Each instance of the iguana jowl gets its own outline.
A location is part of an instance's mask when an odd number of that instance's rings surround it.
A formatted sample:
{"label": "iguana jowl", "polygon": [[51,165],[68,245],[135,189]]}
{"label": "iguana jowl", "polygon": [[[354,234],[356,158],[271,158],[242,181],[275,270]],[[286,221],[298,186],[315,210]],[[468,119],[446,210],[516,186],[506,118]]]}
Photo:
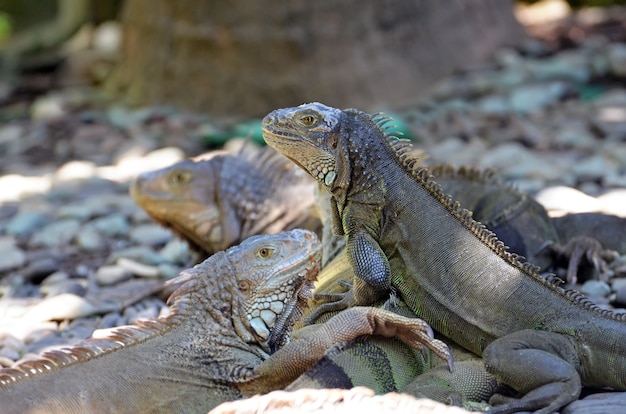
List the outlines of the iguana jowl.
{"label": "iguana jowl", "polygon": [[5,413],[111,413],[172,412],[203,413],[222,402],[269,391],[286,386],[322,357],[329,349],[364,335],[396,336],[416,349],[424,345],[446,358],[448,350],[440,341],[432,340],[432,329],[421,320],[404,318],[376,308],[354,308],[342,313],[302,338],[289,342],[291,328],[306,306],[319,265],[321,246],[315,234],[305,230],[296,229],[274,235],[251,237],[239,245],[215,255],[171,281],[180,288],[171,296],[172,312],[168,317],[142,322],[136,328],[121,328],[106,339],[87,340],[82,346],[44,354],[42,360],[24,363],[12,369],[0,370],[0,412]]}
{"label": "iguana jowl", "polygon": [[532,409],[542,413],[553,412],[579,396],[581,385],[626,389],[626,323],[621,316],[598,308],[576,292],[560,288],[554,279],[542,277],[533,265],[522,263],[517,256],[508,252],[501,241],[441,190],[426,168],[416,166],[416,159],[410,156],[411,144],[387,131],[388,118],[381,115],[372,116],[354,109],[340,110],[316,103],[273,111],[264,118],[263,125],[265,141],[302,167],[330,192],[335,232],[346,236],[347,255],[354,270],[354,302],[348,297],[344,305],[369,303],[396,290],[413,311],[445,336],[483,357],[487,366],[500,380],[516,389],[523,397],[494,408],[493,412],[512,412]]}

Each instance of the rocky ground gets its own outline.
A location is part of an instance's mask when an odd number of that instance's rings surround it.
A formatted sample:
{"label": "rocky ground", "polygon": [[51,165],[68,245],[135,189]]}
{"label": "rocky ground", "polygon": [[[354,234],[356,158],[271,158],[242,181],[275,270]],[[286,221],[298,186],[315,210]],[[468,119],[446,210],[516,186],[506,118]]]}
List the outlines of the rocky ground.
{"label": "rocky ground", "polygon": [[[54,347],[73,344],[99,330],[132,323],[138,318],[155,317],[169,311],[159,291],[163,281],[178,275],[178,271],[194,261],[186,245],[154,223],[133,202],[128,193],[129,181],[140,172],[159,168],[206,150],[206,138],[216,136],[223,128],[220,120],[163,108],[130,110],[117,106],[102,106],[90,89],[66,88],[49,92],[26,105],[0,107],[0,118],[9,120],[15,111],[28,116],[6,121],[0,127],[0,367],[6,367]],[[580,15],[578,19],[536,33],[543,39],[528,41],[522,50],[499,50],[492,63],[448,78],[409,108],[392,108],[401,125],[429,155],[426,163],[445,163],[493,168],[520,188],[531,193],[554,214],[585,211],[602,211],[626,217],[626,53],[624,13],[618,10],[608,15]],[[626,307],[626,256],[613,263],[616,276],[607,282],[591,281],[577,287],[605,307]]]}

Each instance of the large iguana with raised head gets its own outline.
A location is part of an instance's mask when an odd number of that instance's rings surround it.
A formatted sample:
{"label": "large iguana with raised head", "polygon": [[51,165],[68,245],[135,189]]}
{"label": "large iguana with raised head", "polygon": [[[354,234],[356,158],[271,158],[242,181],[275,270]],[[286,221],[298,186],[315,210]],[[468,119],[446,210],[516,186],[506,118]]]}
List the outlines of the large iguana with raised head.
{"label": "large iguana with raised head", "polygon": [[472,214],[443,192],[426,168],[418,166],[415,158],[410,155],[411,143],[395,136],[388,128],[389,118],[383,115],[370,115],[355,109],[341,110],[316,103],[272,111],[263,119],[263,131],[266,142],[304,169],[331,193],[334,231],[346,237],[346,253],[355,274],[352,291],[344,296],[342,306],[370,304],[391,294],[398,294],[418,316],[423,318],[438,331],[470,351],[482,356],[488,369],[502,382],[519,392],[521,398],[494,407],[493,412],[504,413],[528,410],[549,414],[579,397],[582,385],[626,390],[626,323],[623,316],[598,308],[577,292],[563,289],[556,278],[542,276],[534,265],[522,262],[517,255],[508,252],[503,243],[482,224],[472,219]]}
{"label": "large iguana with raised head", "polygon": [[294,380],[329,350],[365,335],[396,337],[417,349],[424,345],[446,359],[450,358],[446,345],[432,338],[430,327],[421,320],[405,318],[377,308],[354,308],[341,313],[305,336],[289,342],[290,330],[311,294],[312,283],[318,270],[321,247],[315,233],[297,229],[270,236],[251,237],[240,245],[214,255],[202,263],[183,272],[173,283],[182,284],[170,299],[172,310],[169,316],[140,323],[137,327],[121,328],[107,338],[87,340],[82,346],[46,353],[41,360],[22,363],[14,368],[0,370],[0,399],[2,413],[107,413],[170,412],[203,413],[222,402],[282,388]]}
{"label": "large iguana with raised head", "polygon": [[320,229],[319,219],[315,211],[313,189],[316,184],[310,177],[272,149],[265,148],[254,151],[250,150],[232,154],[222,151],[217,151],[197,159],[184,160],[166,168],[141,174],[131,183],[130,192],[136,203],[142,208],[157,222],[172,229],[178,236],[188,241],[191,247],[207,256],[232,246],[253,235],[272,234],[293,228],[305,228],[315,231]]}

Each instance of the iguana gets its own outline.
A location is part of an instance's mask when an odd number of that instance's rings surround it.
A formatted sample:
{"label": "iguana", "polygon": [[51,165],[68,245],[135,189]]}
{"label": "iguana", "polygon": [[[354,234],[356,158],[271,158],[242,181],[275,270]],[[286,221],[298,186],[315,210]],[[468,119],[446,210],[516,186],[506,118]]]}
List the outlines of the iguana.
{"label": "iguana", "polygon": [[327,350],[365,335],[380,335],[399,338],[413,347],[424,345],[439,355],[449,358],[445,344],[433,339],[431,329],[422,320],[404,318],[377,308],[353,308],[334,317],[307,336],[288,343],[290,330],[311,294],[312,284],[319,267],[320,245],[315,234],[305,230],[297,229],[270,236],[255,236],[224,252],[218,253],[173,280],[182,286],[171,296],[172,312],[167,317],[140,323],[138,327],[120,329],[107,339],[89,340],[79,347],[43,354],[44,359],[0,371],[0,399],[3,413],[70,412],[205,412],[221,402],[285,387],[325,354]]}
{"label": "iguana", "polygon": [[142,208],[157,222],[171,229],[205,257],[236,244],[250,236],[260,234],[271,234],[297,227],[303,227],[314,231],[320,229],[320,223],[315,210],[313,191],[315,183],[310,177],[273,150],[265,148],[257,151],[243,151],[237,154],[231,154],[224,151],[216,151],[204,157],[182,161],[166,168],[141,174],[131,183],[130,192],[136,203]]}
{"label": "iguana", "polygon": [[540,275],[536,266],[520,261],[518,256],[509,252],[500,240],[482,224],[472,219],[472,214],[444,193],[426,168],[419,166],[410,154],[411,142],[397,138],[388,126],[391,119],[381,114],[371,115],[355,109],[341,110],[316,103],[272,111],[262,120],[265,141],[304,169],[331,193],[334,231],[346,237],[346,254],[354,271],[353,288],[339,305],[367,305],[396,292],[419,317],[423,318],[447,338],[483,357],[488,370],[502,382],[520,393],[521,398],[494,407],[493,412],[504,413],[528,410],[549,414],[579,397],[582,385],[626,390],[626,325],[623,315],[600,309],[577,292],[560,288],[557,278]]}

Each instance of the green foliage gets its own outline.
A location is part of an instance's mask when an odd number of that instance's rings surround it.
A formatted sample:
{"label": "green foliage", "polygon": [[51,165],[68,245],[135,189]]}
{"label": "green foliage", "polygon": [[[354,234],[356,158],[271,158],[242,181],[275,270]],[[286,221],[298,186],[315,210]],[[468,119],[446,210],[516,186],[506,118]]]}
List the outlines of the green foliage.
{"label": "green foliage", "polygon": [[0,13],[0,42],[4,41],[5,40],[11,35],[13,28],[11,22],[10,17],[7,13],[1,12]]}

